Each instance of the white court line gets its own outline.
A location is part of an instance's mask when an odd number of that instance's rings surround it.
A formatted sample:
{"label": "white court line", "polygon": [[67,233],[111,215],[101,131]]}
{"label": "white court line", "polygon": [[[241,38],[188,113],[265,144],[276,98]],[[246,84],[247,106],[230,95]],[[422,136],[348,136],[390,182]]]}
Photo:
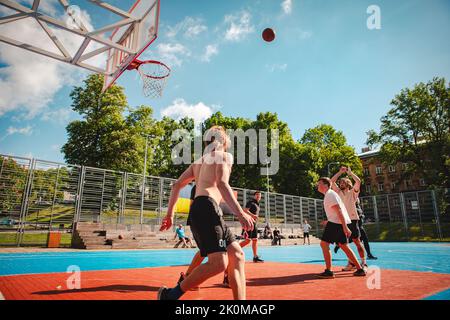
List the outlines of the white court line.
{"label": "white court line", "polygon": [[2,294],[0,290],[0,300],[6,300]]}

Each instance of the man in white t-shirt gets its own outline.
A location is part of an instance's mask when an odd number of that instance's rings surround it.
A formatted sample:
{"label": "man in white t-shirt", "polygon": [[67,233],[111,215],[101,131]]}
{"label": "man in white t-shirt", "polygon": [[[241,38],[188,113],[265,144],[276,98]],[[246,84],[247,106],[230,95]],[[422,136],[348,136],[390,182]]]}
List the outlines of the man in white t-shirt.
{"label": "man in white t-shirt", "polygon": [[[353,173],[349,167],[341,167],[338,173],[337,173],[331,178],[332,186],[332,190],[336,192],[342,200],[346,208],[351,220],[351,223],[349,227],[352,232],[351,237],[357,248],[361,261],[362,267],[367,267],[364,248],[360,240],[361,234],[358,223],[359,217],[356,206],[357,201],[359,196],[361,181],[358,176]],[[346,173],[355,181],[355,185],[353,187],[352,181],[348,178],[341,178],[339,181],[339,187],[336,183],[339,177]],[[341,270],[345,271],[350,271],[356,268],[349,260],[346,267]]]}
{"label": "man in white t-shirt", "polygon": [[331,189],[332,184],[330,179],[325,177],[318,180],[317,187],[318,191],[324,194],[324,208],[327,216],[327,220],[321,241],[321,245],[326,265],[326,270],[317,276],[321,278],[334,278],[334,274],[331,270],[331,252],[329,247],[330,243],[337,243],[347,256],[350,261],[358,268],[353,274],[355,276],[365,276],[366,272],[362,268],[355,255],[348,245],[348,237],[350,237],[352,232],[349,228],[351,221],[343,202],[336,192]]}
{"label": "man in white t-shirt", "polygon": [[312,228],[308,223],[308,222],[305,218],[303,226],[303,232],[304,244],[305,246],[306,238],[308,238],[308,245],[310,245],[310,242],[309,233]]}

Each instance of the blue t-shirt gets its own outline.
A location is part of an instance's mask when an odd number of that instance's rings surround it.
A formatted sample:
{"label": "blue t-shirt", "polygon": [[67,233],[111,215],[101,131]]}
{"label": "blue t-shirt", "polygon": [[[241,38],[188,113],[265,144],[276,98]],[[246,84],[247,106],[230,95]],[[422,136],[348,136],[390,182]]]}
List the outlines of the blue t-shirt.
{"label": "blue t-shirt", "polygon": [[177,234],[179,238],[184,238],[185,236],[184,229],[177,228],[176,231]]}

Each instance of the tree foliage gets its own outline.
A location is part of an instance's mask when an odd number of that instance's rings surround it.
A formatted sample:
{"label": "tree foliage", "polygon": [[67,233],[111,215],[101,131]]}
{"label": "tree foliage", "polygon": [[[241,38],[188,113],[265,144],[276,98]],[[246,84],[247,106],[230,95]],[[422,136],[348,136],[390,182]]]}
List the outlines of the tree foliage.
{"label": "tree foliage", "polygon": [[449,173],[450,163],[450,87],[444,78],[435,78],[427,83],[416,84],[413,89],[405,88],[390,102],[393,107],[387,114],[381,118],[381,126],[379,132],[372,130],[368,132],[367,144],[374,147],[380,146],[380,156],[383,161],[390,164],[398,162],[410,163],[409,171],[419,173],[430,186],[445,187],[450,187]]}

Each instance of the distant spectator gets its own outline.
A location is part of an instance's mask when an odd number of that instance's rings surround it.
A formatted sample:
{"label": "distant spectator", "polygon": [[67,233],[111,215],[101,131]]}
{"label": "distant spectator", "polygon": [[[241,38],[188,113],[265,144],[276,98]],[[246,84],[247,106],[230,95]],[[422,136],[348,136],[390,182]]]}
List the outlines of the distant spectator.
{"label": "distant spectator", "polygon": [[273,238],[272,231],[268,223],[265,227],[263,237],[265,239],[271,239]]}
{"label": "distant spectator", "polygon": [[308,238],[308,245],[310,245],[310,242],[309,233],[312,228],[308,223],[308,222],[305,218],[303,226],[303,232],[304,246],[306,242],[306,238]]}
{"label": "distant spectator", "polygon": [[273,232],[273,240],[272,244],[274,245],[278,245],[277,244],[281,246],[281,234],[277,227],[276,226]]}
{"label": "distant spectator", "polygon": [[178,228],[176,229],[176,233],[174,239],[175,240],[178,236],[179,240],[178,242],[175,246],[176,249],[181,243],[183,243],[183,247],[187,247],[189,243],[190,248],[194,247],[189,237],[185,236],[185,233],[182,224],[179,224]]}

